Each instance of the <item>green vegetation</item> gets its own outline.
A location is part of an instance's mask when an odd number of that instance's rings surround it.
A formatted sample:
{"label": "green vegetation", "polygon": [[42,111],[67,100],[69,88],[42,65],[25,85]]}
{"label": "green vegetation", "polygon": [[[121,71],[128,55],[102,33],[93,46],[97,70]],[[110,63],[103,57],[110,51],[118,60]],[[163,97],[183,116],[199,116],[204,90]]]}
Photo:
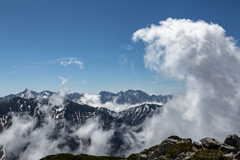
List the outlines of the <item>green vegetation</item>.
{"label": "green vegetation", "polygon": [[191,143],[178,143],[180,144],[176,144],[170,147],[165,155],[167,158],[177,158],[178,154],[182,153],[182,152],[186,153],[184,152],[188,152],[192,150],[193,146],[193,144]]}
{"label": "green vegetation", "polygon": [[79,155],[75,155],[63,153],[62,154],[52,155],[47,156],[44,158],[39,159],[42,160],[125,160],[125,158],[120,157],[100,156],[95,156],[83,154]]}
{"label": "green vegetation", "polygon": [[137,154],[132,154],[128,157],[127,158],[126,160],[136,160],[136,158]]}
{"label": "green vegetation", "polygon": [[147,150],[150,152],[156,150],[159,146],[160,145],[156,145],[151,147]]}

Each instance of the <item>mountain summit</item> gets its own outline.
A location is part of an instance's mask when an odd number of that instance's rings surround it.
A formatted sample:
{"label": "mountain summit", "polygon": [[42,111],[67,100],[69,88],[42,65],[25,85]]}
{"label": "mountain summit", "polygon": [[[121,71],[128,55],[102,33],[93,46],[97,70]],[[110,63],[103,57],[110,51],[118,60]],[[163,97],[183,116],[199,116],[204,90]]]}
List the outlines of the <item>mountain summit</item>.
{"label": "mountain summit", "polygon": [[[118,104],[125,104],[127,103],[132,105],[147,102],[157,102],[166,103],[168,99],[172,99],[173,95],[149,95],[146,93],[140,90],[128,90],[124,92],[122,91],[121,91],[115,94],[107,91],[102,91],[99,93],[100,97],[100,101],[103,105],[104,104],[108,102],[114,102]],[[0,97],[0,102],[5,101],[6,101],[15,97],[28,98],[35,98],[39,97],[39,96],[43,98],[48,99],[54,94],[57,92],[53,92],[46,90],[38,93],[34,91],[31,91],[27,89],[24,90],[24,91],[17,94],[12,94],[2,97]],[[85,95],[81,93],[72,93],[66,95],[66,99],[75,102],[81,102],[81,98]]]}

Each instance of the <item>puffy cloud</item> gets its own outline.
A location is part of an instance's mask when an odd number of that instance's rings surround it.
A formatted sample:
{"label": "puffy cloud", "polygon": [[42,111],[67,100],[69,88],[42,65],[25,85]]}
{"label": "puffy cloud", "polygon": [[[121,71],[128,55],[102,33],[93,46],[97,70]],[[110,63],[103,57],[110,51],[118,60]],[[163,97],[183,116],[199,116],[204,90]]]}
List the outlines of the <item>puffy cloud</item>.
{"label": "puffy cloud", "polygon": [[86,93],[77,101],[77,103],[82,104],[86,104],[90,106],[97,107],[103,107],[108,109],[112,111],[119,112],[124,110],[127,109],[134,107],[139,106],[146,103],[151,104],[155,104],[162,105],[162,103],[156,102],[146,102],[138,104],[136,104],[132,105],[127,103],[123,104],[119,104],[116,102],[118,97],[117,95],[112,101],[104,103],[103,105],[101,102],[101,96],[99,95],[90,94]]}
{"label": "puffy cloud", "polygon": [[177,96],[172,100],[165,104],[164,111],[161,116],[158,115],[146,121],[143,131],[139,136],[144,136],[149,146],[155,141],[159,142],[168,136],[174,134],[184,137],[191,137],[196,140],[198,140],[206,136],[214,137],[222,141],[228,133],[239,133],[240,131],[240,116],[240,100],[240,78],[239,74],[240,60],[240,55],[239,48],[237,47],[233,38],[226,36],[225,31],[222,27],[217,24],[211,23],[207,23],[203,21],[194,21],[187,19],[169,19],[159,22],[159,25],[151,25],[151,27],[140,29],[133,34],[133,41],[143,40],[146,44],[144,59],[145,67],[171,78],[176,78],[180,80],[186,80],[186,94]]}

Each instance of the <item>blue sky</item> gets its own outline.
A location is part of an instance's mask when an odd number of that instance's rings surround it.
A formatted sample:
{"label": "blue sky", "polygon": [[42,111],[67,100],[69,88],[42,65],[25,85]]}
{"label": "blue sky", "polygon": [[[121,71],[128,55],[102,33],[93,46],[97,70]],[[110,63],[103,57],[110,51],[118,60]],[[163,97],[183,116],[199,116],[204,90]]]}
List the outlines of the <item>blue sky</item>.
{"label": "blue sky", "polygon": [[166,78],[159,74],[146,68],[143,60],[145,44],[142,41],[134,42],[132,40],[133,33],[140,29],[165,20],[170,17],[179,19],[186,18],[194,21],[203,20],[208,23],[212,22],[220,25],[226,30],[226,34],[233,37],[236,41],[240,42],[240,9],[239,11],[240,1],[197,1],[187,0],[183,1],[163,0],[154,0],[150,1],[142,0],[101,0],[43,0],[39,1],[35,0],[0,0],[0,57],[1,61],[0,96],[4,96],[8,94],[21,92],[26,88],[39,92],[45,90],[57,91],[61,86],[61,76],[69,81],[65,84],[70,88],[70,92],[97,94],[101,91],[109,91],[114,92],[125,91],[129,89],[139,89],[149,94],[153,93],[158,94],[176,94],[184,92],[185,82],[172,79]]}

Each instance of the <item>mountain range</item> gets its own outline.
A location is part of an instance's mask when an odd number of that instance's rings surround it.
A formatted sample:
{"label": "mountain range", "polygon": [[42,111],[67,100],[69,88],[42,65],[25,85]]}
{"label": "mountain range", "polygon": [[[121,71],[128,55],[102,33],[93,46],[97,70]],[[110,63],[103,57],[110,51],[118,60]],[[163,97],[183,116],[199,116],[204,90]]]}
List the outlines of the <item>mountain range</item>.
{"label": "mountain range", "polygon": [[[68,147],[72,153],[79,147],[88,148],[91,144],[91,139],[80,139],[70,135],[74,132],[72,128],[78,128],[83,125],[88,121],[95,118],[98,118],[100,127],[105,131],[114,130],[114,132],[109,141],[112,146],[107,155],[124,155],[124,151],[131,146],[128,142],[124,141],[124,137],[126,134],[131,135],[134,140],[134,134],[128,130],[128,127],[135,127],[135,132],[141,131],[141,125],[147,117],[151,117],[155,113],[161,112],[162,105],[144,103],[131,108],[126,109],[120,112],[115,112],[103,107],[94,107],[84,104],[75,103],[74,101],[81,98],[82,94],[75,93],[67,95],[63,103],[64,106],[53,104],[49,98],[56,93],[53,92],[45,91],[39,93],[27,90],[15,95],[9,95],[1,98],[0,107],[0,137],[2,132],[11,128],[13,122],[13,117],[21,118],[27,115],[33,119],[35,123],[31,130],[29,132],[30,136],[36,130],[41,130],[48,122],[49,115],[53,122],[47,138],[53,141],[53,140],[63,138],[64,140],[59,141],[58,147],[60,148]],[[125,92],[120,92],[117,94],[113,94],[109,92],[102,92],[100,93],[103,104],[104,103],[111,101],[117,96],[121,97],[115,102],[122,104],[124,102],[138,103],[144,100],[148,101],[153,100],[153,98],[158,96],[150,96],[141,91],[129,90]],[[0,159],[19,159],[19,154],[16,155],[11,153],[7,153],[4,148],[0,148]],[[31,142],[26,142],[25,147],[17,149],[16,153],[23,153],[26,151],[28,146],[31,146]],[[39,95],[41,99],[37,98]],[[166,98],[170,96],[162,97]],[[63,137],[62,135],[68,135]]]}
{"label": "mountain range", "polygon": [[[134,104],[138,104],[146,102],[157,102],[166,103],[168,99],[172,99],[173,95],[149,95],[146,93],[140,90],[128,90],[125,92],[121,91],[115,94],[107,91],[101,91],[99,94],[101,103],[104,104],[108,102],[114,102],[118,104],[129,104],[133,105]],[[24,90],[24,91],[17,94],[12,94],[2,97],[0,97],[0,102],[5,101],[6,101],[15,97],[28,98],[36,98],[39,96],[43,98],[48,99],[54,94],[56,94],[56,92],[46,91],[39,92],[31,91],[27,89]],[[70,93],[72,94],[67,94],[65,98],[68,100],[75,102],[81,102],[81,98],[85,95],[82,93]]]}

